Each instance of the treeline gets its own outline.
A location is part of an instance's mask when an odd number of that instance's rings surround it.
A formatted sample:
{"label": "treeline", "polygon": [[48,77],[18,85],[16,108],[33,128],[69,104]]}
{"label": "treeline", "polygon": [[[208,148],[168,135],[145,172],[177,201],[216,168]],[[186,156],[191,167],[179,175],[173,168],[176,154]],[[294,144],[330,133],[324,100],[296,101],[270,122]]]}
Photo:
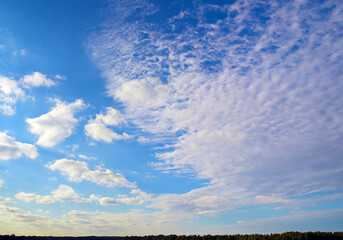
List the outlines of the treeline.
{"label": "treeline", "polygon": [[343,240],[343,232],[333,232],[335,233],[327,232],[307,232],[303,233],[299,232],[285,232],[287,233],[275,234],[247,234],[241,235],[243,234],[227,235],[206,235],[202,236],[198,235],[188,235],[190,236],[182,235],[171,235],[163,236],[165,235],[152,236],[134,237],[136,236],[128,237],[120,237],[119,240],[323,240],[321,239],[330,240]]}
{"label": "treeline", "polygon": [[113,237],[98,237],[94,236],[82,237],[64,237],[42,236],[26,236],[4,235],[0,235],[0,240],[324,240],[343,240],[343,232],[307,232],[303,233],[299,232],[285,232],[287,233],[275,234],[246,234],[224,235],[202,235],[204,236],[196,235],[161,235],[139,236]]}

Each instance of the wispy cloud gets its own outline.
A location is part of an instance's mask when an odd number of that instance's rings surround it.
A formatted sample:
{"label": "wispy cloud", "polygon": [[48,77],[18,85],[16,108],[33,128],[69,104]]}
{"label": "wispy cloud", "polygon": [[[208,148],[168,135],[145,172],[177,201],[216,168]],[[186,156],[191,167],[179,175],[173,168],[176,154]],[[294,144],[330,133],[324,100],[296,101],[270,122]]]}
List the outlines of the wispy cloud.
{"label": "wispy cloud", "polygon": [[27,50],[23,49],[18,50],[12,51],[12,55],[17,56],[23,56],[27,55]]}
{"label": "wispy cloud", "polygon": [[[190,213],[215,213],[214,210],[222,210],[249,204],[277,202],[288,205],[288,198],[305,194],[315,190],[342,190],[343,164],[338,160],[342,154],[343,114],[342,110],[343,98],[342,72],[343,40],[341,34],[343,6],[335,1],[313,2],[262,3],[247,1],[237,1],[233,4],[222,6],[194,4],[193,8],[184,9],[176,16],[160,21],[169,24],[161,24],[143,21],[160,10],[144,1],[138,1],[136,6],[114,4],[104,28],[90,38],[88,45],[107,79],[108,94],[125,105],[125,117],[143,131],[158,139],[163,136],[173,140],[172,149],[156,152],[157,162],[152,165],[163,171],[195,174],[197,178],[210,180],[210,186],[197,189],[182,195],[161,195],[151,206],[176,211],[184,208]],[[198,208],[196,199],[201,196],[215,196],[222,200],[214,209]],[[136,18],[135,24],[125,22],[126,17],[142,6],[148,6]],[[213,11],[222,11],[221,18],[209,19],[207,14]]]}

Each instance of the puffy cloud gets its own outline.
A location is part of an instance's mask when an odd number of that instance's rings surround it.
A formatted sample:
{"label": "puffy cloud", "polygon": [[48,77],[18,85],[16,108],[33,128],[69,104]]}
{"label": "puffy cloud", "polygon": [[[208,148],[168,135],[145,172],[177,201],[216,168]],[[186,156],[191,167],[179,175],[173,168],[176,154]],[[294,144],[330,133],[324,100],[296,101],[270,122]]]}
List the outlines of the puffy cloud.
{"label": "puffy cloud", "polygon": [[17,81],[13,80],[3,76],[0,76],[0,92],[6,95],[12,95],[18,97],[24,96],[25,95],[24,91],[20,88]]}
{"label": "puffy cloud", "polygon": [[39,204],[51,204],[56,202],[54,201],[62,201],[83,202],[88,202],[88,203],[99,200],[99,198],[93,194],[88,198],[84,198],[79,194],[74,191],[74,189],[69,186],[65,185],[59,185],[58,189],[55,190],[51,192],[51,195],[47,195],[43,196],[32,193],[29,193],[21,192],[15,195],[15,198],[26,202],[30,202],[34,201]]}
{"label": "puffy cloud", "polygon": [[112,140],[124,140],[132,138],[133,137],[125,133],[121,134],[116,133],[111,129],[106,126],[117,126],[123,123],[125,123],[125,121],[123,117],[118,110],[114,109],[115,108],[108,107],[105,114],[101,113],[100,114],[96,114],[96,118],[94,119],[90,119],[84,128],[85,130],[85,134],[93,139],[97,141],[112,142]]}
{"label": "puffy cloud", "polygon": [[33,145],[25,143],[17,142],[14,137],[12,137],[8,136],[6,132],[0,132],[0,158],[1,160],[5,160],[16,159],[22,157],[23,155],[29,158],[33,159],[37,157],[38,153],[36,147]]}
{"label": "puffy cloud", "polygon": [[39,137],[37,144],[44,147],[51,147],[62,141],[73,133],[73,130],[78,121],[74,116],[75,113],[85,108],[86,106],[81,98],[72,103],[68,103],[55,99],[56,105],[47,113],[35,118],[27,118],[26,121],[29,125],[29,131],[34,134],[38,135]]}
{"label": "puffy cloud", "polygon": [[139,189],[132,189],[130,193],[131,194],[137,196],[133,197],[121,196],[120,198],[114,199],[116,198],[104,197],[99,199],[99,203],[102,205],[117,205],[120,203],[122,203],[130,205],[140,205],[152,199],[152,197],[151,195],[144,192]]}
{"label": "puffy cloud", "polygon": [[0,179],[0,188],[2,188],[4,182],[2,182],[4,181]]}
{"label": "puffy cloud", "polygon": [[93,201],[89,198],[84,198],[82,197],[74,191],[71,187],[64,185],[59,185],[58,189],[55,190],[51,192],[52,195],[55,200],[60,201],[64,201],[81,202],[89,202]]}
{"label": "puffy cloud", "polygon": [[23,85],[23,86],[27,88],[44,86],[46,87],[50,87],[56,85],[56,83],[52,80],[48,78],[43,74],[39,72],[34,72],[30,75],[26,75],[20,79],[20,81]]}
{"label": "puffy cloud", "polygon": [[0,75],[0,110],[2,110],[3,114],[8,115],[12,115],[16,112],[13,106],[18,100],[24,100],[25,98],[25,93],[19,86],[18,82],[16,81]]}
{"label": "puffy cloud", "polygon": [[108,187],[113,187],[117,186],[130,188],[135,187],[135,183],[130,183],[124,176],[119,173],[115,173],[108,169],[105,169],[101,167],[98,167],[94,170],[89,169],[88,165],[86,162],[70,160],[65,158],[63,159],[59,159],[54,162],[49,164],[47,167],[52,170],[59,170],[62,174],[68,176],[69,181],[78,181],[87,180],[93,182],[97,184],[104,185]]}
{"label": "puffy cloud", "polygon": [[0,196],[0,204],[12,203],[16,203],[15,202],[12,198],[7,197],[7,198]]}
{"label": "puffy cloud", "polygon": [[15,198],[16,198],[23,201],[28,202],[35,201],[36,203],[43,204],[50,204],[55,202],[51,195],[41,196],[42,195],[38,195],[31,193],[27,193],[21,192],[17,194],[16,193]]}

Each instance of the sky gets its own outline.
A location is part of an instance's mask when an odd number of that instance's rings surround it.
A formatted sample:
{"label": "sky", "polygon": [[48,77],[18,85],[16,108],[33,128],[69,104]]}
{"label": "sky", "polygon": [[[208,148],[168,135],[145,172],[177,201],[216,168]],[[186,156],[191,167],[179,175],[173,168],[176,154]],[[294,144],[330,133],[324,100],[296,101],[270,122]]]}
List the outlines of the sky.
{"label": "sky", "polygon": [[273,233],[289,231],[343,231],[343,2],[339,0],[295,0],[273,1],[223,0],[164,1],[152,0],[109,1],[61,0],[0,0],[0,234],[75,236],[91,235],[110,236],[173,234],[212,234]]}

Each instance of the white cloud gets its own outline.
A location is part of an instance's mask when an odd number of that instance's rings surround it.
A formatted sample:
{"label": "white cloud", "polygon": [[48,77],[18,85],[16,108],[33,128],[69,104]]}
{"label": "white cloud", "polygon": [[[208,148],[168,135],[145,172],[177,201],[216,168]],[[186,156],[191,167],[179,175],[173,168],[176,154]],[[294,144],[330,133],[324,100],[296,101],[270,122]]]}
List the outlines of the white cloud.
{"label": "white cloud", "polygon": [[67,77],[63,75],[58,74],[54,76],[56,77],[55,78],[59,80],[66,80],[67,78]]}
{"label": "white cloud", "polygon": [[72,150],[73,152],[79,148],[79,145],[77,144],[73,144],[72,146]]}
{"label": "white cloud", "polygon": [[39,136],[37,144],[44,147],[51,147],[62,141],[73,133],[74,128],[78,121],[74,116],[75,113],[85,108],[86,106],[81,98],[72,103],[68,103],[55,99],[56,106],[51,109],[51,111],[38,117],[34,118],[27,118],[26,121],[30,126],[29,129],[30,132]]}
{"label": "white cloud", "polygon": [[47,195],[43,196],[34,194],[32,193],[27,193],[21,192],[17,194],[16,193],[15,198],[16,198],[23,201],[28,202],[35,201],[36,203],[43,204],[50,204],[55,202],[51,195]]}
{"label": "white cloud", "polygon": [[4,181],[0,179],[0,188],[4,187],[3,186]]}
{"label": "white cloud", "polygon": [[25,93],[19,86],[17,81],[8,78],[0,75],[0,110],[2,110],[3,114],[7,115],[11,115],[15,114],[15,108],[12,106],[19,100],[25,100]]}
{"label": "white cloud", "polygon": [[[99,31],[90,39],[89,46],[95,59],[108,79],[108,94],[123,102],[125,109],[125,118],[150,135],[148,139],[173,140],[172,148],[156,153],[158,162],[151,164],[162,171],[189,174],[209,181],[209,186],[193,190],[185,194],[164,194],[157,197],[150,206],[167,210],[171,215],[181,209],[186,216],[225,210],[251,204],[290,203],[287,199],[317,190],[343,190],[343,164],[336,162],[342,155],[343,113],[341,108],[343,104],[342,57],[342,6],[329,1],[324,4],[309,4],[305,1],[293,1],[280,4],[270,4],[264,14],[269,20],[265,22],[251,12],[260,5],[256,2],[238,1],[222,8],[228,12],[237,11],[237,16],[224,19],[216,23],[208,23],[204,12],[211,7],[197,5],[186,13],[197,20],[198,26],[186,25],[180,33],[167,33],[165,26],[147,24],[139,20],[134,25],[126,23],[124,19],[136,9],[129,4],[111,8],[117,22],[110,18],[104,25],[107,31]],[[212,210],[201,196],[217,196],[220,200]],[[174,19],[165,19],[171,29],[179,24]],[[163,81],[156,79],[163,72],[168,72],[168,78]],[[139,36],[143,31],[150,37],[142,40]],[[319,14],[325,9],[331,9],[324,17]],[[137,1],[145,7],[146,2]],[[160,142],[170,144],[170,140]],[[222,31],[226,27],[230,32]]]}
{"label": "white cloud", "polygon": [[257,203],[267,204],[280,203],[289,203],[290,201],[289,199],[285,199],[281,197],[273,195],[271,196],[265,196],[257,195],[259,196],[255,196],[255,199]]}
{"label": "white cloud", "polygon": [[122,196],[116,199],[114,198],[105,197],[98,200],[101,205],[117,205],[120,203],[122,203],[130,205],[140,205],[152,199],[152,197],[151,195],[144,192],[139,189],[132,189],[130,193],[130,194],[135,195],[137,196],[133,197]]}
{"label": "white cloud", "polygon": [[85,162],[66,159],[60,159],[52,163],[47,166],[50,170],[59,170],[62,174],[68,176],[69,181],[78,181],[87,180],[95,183],[100,185],[104,185],[108,187],[115,187],[117,186],[130,188],[135,187],[135,183],[130,183],[123,175],[119,173],[115,173],[108,169],[103,168],[99,166],[94,170],[90,170],[87,163]]}
{"label": "white cloud", "polygon": [[114,109],[115,108],[108,107],[105,114],[101,113],[100,114],[96,114],[96,118],[94,119],[90,119],[84,128],[85,130],[85,134],[93,139],[97,141],[112,142],[112,140],[124,140],[132,138],[133,137],[125,133],[121,134],[116,133],[111,129],[106,126],[117,126],[123,123],[125,123],[125,121],[123,117],[118,110]]}
{"label": "white cloud", "polygon": [[23,155],[29,158],[33,159],[37,157],[38,153],[36,147],[33,145],[25,143],[17,142],[14,137],[8,136],[6,132],[0,132],[0,160],[5,160],[16,159],[22,157]]}
{"label": "white cloud", "polygon": [[55,200],[60,201],[64,201],[81,202],[89,202],[93,201],[89,198],[84,198],[82,197],[74,191],[71,187],[64,185],[59,185],[58,189],[55,190],[51,192],[52,195]]}
{"label": "white cloud", "polygon": [[216,210],[200,210],[195,212],[197,213],[195,214],[200,215],[215,217],[218,216],[218,211]]}
{"label": "white cloud", "polygon": [[51,195],[47,195],[43,196],[37,194],[21,192],[15,195],[15,198],[26,202],[31,202],[33,201],[39,204],[51,204],[56,202],[54,201],[60,201],[65,202],[63,201],[80,202],[84,202],[91,203],[89,202],[99,201],[99,197],[98,197],[93,194],[88,198],[84,198],[79,194],[74,191],[70,186],[64,185],[59,185],[58,189],[55,190],[51,192]]}
{"label": "white cloud", "polygon": [[0,204],[13,203],[14,203],[16,202],[12,199],[8,197],[7,198],[0,196]]}
{"label": "white cloud", "polygon": [[0,109],[4,115],[12,116],[13,115],[17,112],[15,110],[12,106],[4,104],[2,105],[0,105]]}
{"label": "white cloud", "polygon": [[21,97],[25,95],[24,91],[18,86],[18,82],[16,81],[3,76],[0,76],[0,92],[8,96],[8,95],[12,95],[16,97]]}
{"label": "white cloud", "polygon": [[78,157],[85,160],[97,160],[97,158],[95,157],[88,156],[81,154],[79,154]]}
{"label": "white cloud", "polygon": [[114,97],[118,98],[121,101],[130,104],[147,106],[152,107],[156,107],[163,106],[166,100],[167,95],[164,93],[163,88],[157,83],[160,82],[156,79],[150,79],[142,81],[134,80],[127,82],[123,83],[121,87],[114,93]]}
{"label": "white cloud", "polygon": [[26,75],[20,79],[21,84],[26,88],[37,87],[43,86],[48,87],[50,87],[56,85],[56,83],[52,80],[48,78],[43,74],[39,72],[34,72],[30,75]]}
{"label": "white cloud", "polygon": [[23,56],[27,55],[27,51],[25,49],[22,49],[18,50],[12,51],[12,54],[15,56]]}

